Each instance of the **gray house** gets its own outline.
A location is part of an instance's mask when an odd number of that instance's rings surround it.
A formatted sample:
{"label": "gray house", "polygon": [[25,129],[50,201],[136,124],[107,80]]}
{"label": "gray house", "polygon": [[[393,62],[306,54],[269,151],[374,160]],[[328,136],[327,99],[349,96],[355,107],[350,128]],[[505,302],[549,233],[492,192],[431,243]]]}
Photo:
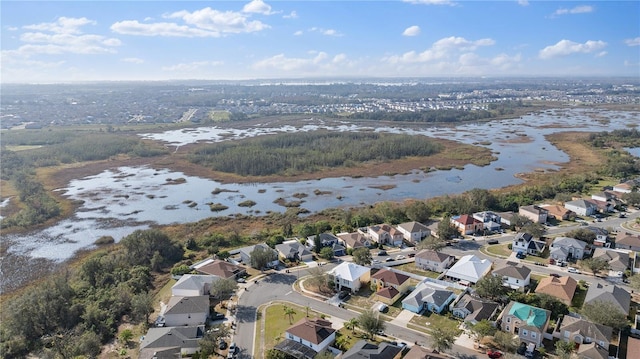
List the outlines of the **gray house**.
{"label": "gray house", "polygon": [[278,251],[280,258],[289,260],[294,261],[309,261],[313,259],[313,255],[305,246],[300,243],[296,241],[290,241],[280,244],[276,245],[276,250]]}
{"label": "gray house", "polygon": [[611,302],[618,310],[626,315],[628,315],[630,307],[631,297],[630,293],[622,288],[615,285],[598,283],[590,285],[585,298],[584,304],[596,304],[600,302]]}
{"label": "gray house", "polygon": [[586,242],[572,238],[566,237],[556,237],[551,245],[550,252],[550,258],[560,262],[570,260],[581,260],[588,253],[587,244]]}
{"label": "gray house", "polygon": [[239,249],[240,257],[242,263],[248,266],[252,265],[251,264],[251,253],[255,248],[260,247],[266,250],[272,251],[274,254],[274,260],[268,263],[266,267],[274,268],[278,266],[279,264],[278,256],[278,252],[270,247],[265,243],[261,243],[255,245],[244,247]]}
{"label": "gray house", "polygon": [[197,326],[164,327],[160,328],[150,328],[147,333],[142,339],[140,345],[140,349],[141,353],[145,351],[153,351],[151,350],[164,351],[170,348],[172,353],[178,352],[185,356],[193,354],[199,350],[199,345],[198,341],[204,337],[205,331],[204,324]]}

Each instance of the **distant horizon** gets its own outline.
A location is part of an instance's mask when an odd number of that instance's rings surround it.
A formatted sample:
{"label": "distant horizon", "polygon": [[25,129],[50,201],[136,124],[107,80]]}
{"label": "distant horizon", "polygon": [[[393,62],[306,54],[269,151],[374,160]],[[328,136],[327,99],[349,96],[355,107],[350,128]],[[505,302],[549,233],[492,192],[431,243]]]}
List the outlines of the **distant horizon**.
{"label": "distant horizon", "polygon": [[277,79],[343,78],[438,78],[525,77],[640,77],[640,1],[555,1],[515,0],[489,1],[453,0],[285,1],[279,0],[213,1],[56,1],[9,1],[2,1],[1,62],[0,83],[35,83],[39,84],[126,81],[254,81]]}

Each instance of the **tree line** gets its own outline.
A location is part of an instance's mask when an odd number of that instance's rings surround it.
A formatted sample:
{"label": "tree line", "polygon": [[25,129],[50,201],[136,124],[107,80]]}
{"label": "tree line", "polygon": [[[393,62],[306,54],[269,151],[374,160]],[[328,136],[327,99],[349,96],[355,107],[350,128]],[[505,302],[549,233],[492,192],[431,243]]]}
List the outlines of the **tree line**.
{"label": "tree line", "polygon": [[261,176],[279,174],[289,174],[318,171],[323,168],[346,167],[369,161],[380,161],[393,160],[411,156],[429,156],[441,151],[442,146],[424,136],[416,136],[380,133],[340,132],[316,131],[307,133],[281,134],[231,142],[225,142],[204,146],[194,151],[190,156],[191,162],[219,171],[234,173],[241,175]]}
{"label": "tree line", "polygon": [[19,295],[3,303],[3,307],[11,310],[3,310],[0,326],[0,355],[4,358],[19,358],[31,353],[39,353],[40,357],[58,357],[69,358],[82,355],[95,357],[101,352],[101,346],[116,336],[118,326],[127,318],[132,323],[147,323],[153,310],[152,281],[154,272],[162,271],[181,259],[184,253],[182,247],[159,230],[139,230],[122,239],[121,244],[110,251],[100,251],[87,258],[76,268],[59,274],[26,289]]}

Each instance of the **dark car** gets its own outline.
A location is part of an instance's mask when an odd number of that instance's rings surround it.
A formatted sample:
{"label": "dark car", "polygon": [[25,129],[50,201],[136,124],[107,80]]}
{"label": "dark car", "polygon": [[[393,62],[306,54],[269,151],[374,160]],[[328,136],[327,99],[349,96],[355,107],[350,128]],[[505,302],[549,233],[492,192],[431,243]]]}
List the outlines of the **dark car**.
{"label": "dark car", "polygon": [[348,291],[342,291],[338,294],[338,298],[342,300],[346,299],[350,295]]}
{"label": "dark car", "polygon": [[384,250],[381,250],[377,252],[377,255],[380,256],[386,256],[387,254],[388,253]]}
{"label": "dark car", "polygon": [[493,240],[488,240],[487,243],[488,244],[490,245],[499,244],[499,241],[496,239],[491,239]]}
{"label": "dark car", "polygon": [[396,260],[395,259],[391,257],[388,258],[387,257],[385,261],[388,262]]}

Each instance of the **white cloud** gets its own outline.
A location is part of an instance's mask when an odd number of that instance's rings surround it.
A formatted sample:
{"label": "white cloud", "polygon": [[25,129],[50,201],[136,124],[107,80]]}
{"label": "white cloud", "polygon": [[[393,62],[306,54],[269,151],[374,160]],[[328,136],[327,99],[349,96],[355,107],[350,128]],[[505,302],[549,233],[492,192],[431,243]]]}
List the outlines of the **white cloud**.
{"label": "white cloud", "polygon": [[407,52],[401,55],[395,55],[385,58],[384,60],[390,63],[418,63],[434,61],[435,60],[448,58],[456,53],[473,51],[482,46],[490,46],[496,44],[493,39],[487,38],[474,41],[471,41],[461,37],[452,37],[444,38],[437,41],[428,49],[419,53],[415,51]]}
{"label": "white cloud", "polygon": [[16,31],[20,29],[17,27],[10,26],[6,28],[9,31]]}
{"label": "white cloud", "polygon": [[209,7],[191,12],[184,10],[165,15],[165,18],[173,19],[177,18],[181,19],[188,24],[204,30],[222,33],[247,33],[261,31],[270,28],[270,26],[259,21],[255,20],[249,20],[248,16],[242,13],[230,11],[219,11]]}
{"label": "white cloud", "polygon": [[293,19],[298,18],[297,12],[295,11],[291,11],[291,13],[287,15],[283,15],[283,18],[288,19]]}
{"label": "white cloud", "polygon": [[607,43],[599,40],[597,41],[589,40],[582,44],[563,39],[554,45],[547,46],[539,52],[539,57],[542,59],[549,59],[557,57],[564,56],[576,53],[590,53],[601,50],[607,46]]}
{"label": "white cloud", "polygon": [[44,23],[29,25],[22,27],[28,30],[44,31],[62,34],[81,34],[80,27],[87,25],[94,25],[97,23],[84,17],[80,18],[76,18],[60,17],[54,22],[48,23]]}
{"label": "white cloud", "polygon": [[319,72],[330,73],[334,74],[340,72],[349,73],[344,71],[354,66],[354,62],[350,61],[346,55],[342,53],[331,57],[326,52],[318,51],[309,51],[309,57],[288,57],[284,54],[280,54],[255,62],[252,66],[253,70],[275,72],[279,75],[293,74],[296,75],[315,75]]}
{"label": "white cloud", "polygon": [[631,39],[627,39],[625,40],[625,44],[628,46],[640,46],[640,37],[638,37]]}
{"label": "white cloud", "polygon": [[308,30],[311,32],[315,32],[320,33],[324,35],[329,36],[341,37],[344,35],[334,29],[326,29],[315,27],[313,27]]}
{"label": "white cloud", "polygon": [[246,13],[257,13],[265,15],[269,15],[273,14],[271,6],[267,4],[262,0],[252,0],[252,1],[248,3],[244,6],[242,11]]}
{"label": "white cloud", "polygon": [[221,61],[196,61],[198,62],[184,63],[180,63],[175,65],[162,67],[161,70],[169,72],[192,72],[208,68],[221,66],[225,63]]}
{"label": "white cloud", "polygon": [[600,52],[595,56],[598,57],[603,57],[607,55],[609,53],[606,51],[602,51]]}
{"label": "white cloud", "polygon": [[419,26],[413,25],[415,26],[411,26],[405,29],[403,33],[403,36],[416,36],[420,34],[421,30]]}
{"label": "white cloud", "polygon": [[124,62],[136,64],[143,64],[144,62],[144,60],[139,58],[131,57],[127,58],[120,59],[122,60],[120,61]]}
{"label": "white cloud", "polygon": [[116,22],[110,27],[113,32],[126,35],[149,36],[182,37],[219,37],[221,36],[220,32],[204,30],[174,23],[168,22],[150,23],[152,24],[141,23],[136,20],[126,20],[124,21]]}
{"label": "white cloud", "polygon": [[402,0],[405,2],[413,4],[435,5],[448,5],[452,6],[457,4],[456,3],[452,1],[448,0]]}
{"label": "white cloud", "polygon": [[518,0],[518,4],[522,6],[527,6],[529,5],[529,1],[527,0]]}
{"label": "white cloud", "polygon": [[299,30],[295,32],[294,35],[295,36],[299,36],[303,35],[303,31],[301,30]]}
{"label": "white cloud", "polygon": [[21,34],[19,38],[23,45],[13,50],[5,50],[4,54],[11,56],[28,57],[33,55],[42,54],[55,55],[68,53],[77,54],[93,54],[116,53],[116,47],[121,46],[121,41],[116,38],[109,38],[101,35],[89,34],[84,34],[81,29],[84,25],[94,25],[95,21],[84,18],[74,18],[60,17],[54,22],[29,25],[23,26],[24,29],[33,30]]}
{"label": "white cloud", "polygon": [[564,8],[559,9],[554,12],[553,14],[554,16],[570,14],[575,14],[590,13],[594,11],[594,7],[587,5],[581,5],[570,9]]}

